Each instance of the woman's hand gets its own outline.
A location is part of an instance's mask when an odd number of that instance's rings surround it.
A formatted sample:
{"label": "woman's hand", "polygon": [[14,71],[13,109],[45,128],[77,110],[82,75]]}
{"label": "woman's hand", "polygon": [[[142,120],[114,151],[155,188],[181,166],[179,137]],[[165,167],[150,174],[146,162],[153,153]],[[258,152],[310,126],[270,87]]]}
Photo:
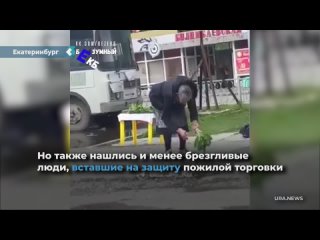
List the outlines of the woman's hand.
{"label": "woman's hand", "polygon": [[192,121],[191,127],[192,125],[192,130],[196,133],[198,133],[200,131],[199,126],[200,128],[198,121],[194,120],[195,121]]}
{"label": "woman's hand", "polygon": [[179,135],[183,140],[187,140],[188,138],[187,131],[183,130],[185,129],[179,128],[177,131],[177,132]]}

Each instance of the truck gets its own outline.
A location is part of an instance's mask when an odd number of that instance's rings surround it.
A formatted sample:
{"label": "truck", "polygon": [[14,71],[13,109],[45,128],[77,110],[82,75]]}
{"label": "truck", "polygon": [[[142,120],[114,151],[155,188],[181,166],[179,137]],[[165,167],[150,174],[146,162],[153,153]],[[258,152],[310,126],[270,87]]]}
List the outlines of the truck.
{"label": "truck", "polygon": [[[104,114],[109,117],[115,117],[122,111],[128,108],[131,103],[141,103],[142,101],[138,68],[134,56],[131,39],[131,34],[130,30],[70,30],[70,45],[75,47],[75,57],[71,58],[70,65],[70,125],[71,131],[83,131],[89,127],[91,116]],[[90,52],[90,56],[97,62],[96,67],[85,62],[79,61],[79,56],[85,50]]]}

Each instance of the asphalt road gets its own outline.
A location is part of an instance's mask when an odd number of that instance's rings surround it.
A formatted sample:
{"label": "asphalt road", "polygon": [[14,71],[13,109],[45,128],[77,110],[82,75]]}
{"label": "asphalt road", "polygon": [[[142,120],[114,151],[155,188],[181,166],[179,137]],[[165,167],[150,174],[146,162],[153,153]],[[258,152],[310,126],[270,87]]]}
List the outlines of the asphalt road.
{"label": "asphalt road", "polygon": [[[70,201],[72,209],[245,209],[249,208],[250,198],[250,177],[248,174],[235,172],[229,173],[195,173],[185,172],[181,174],[169,173],[139,173],[101,174],[76,174],[72,175],[71,184],[71,197]],[[230,133],[216,136],[208,152],[216,152],[227,151],[244,152],[249,150],[250,140],[244,139],[239,135]],[[76,152],[87,152],[108,153],[117,152],[148,153],[163,152],[163,146],[158,144],[150,145],[125,146],[123,147],[108,144],[84,149],[75,149]],[[173,140],[173,149],[177,149],[178,145],[178,141],[175,137]],[[188,141],[187,149],[193,150],[192,141]],[[143,140],[139,140],[143,144]]]}

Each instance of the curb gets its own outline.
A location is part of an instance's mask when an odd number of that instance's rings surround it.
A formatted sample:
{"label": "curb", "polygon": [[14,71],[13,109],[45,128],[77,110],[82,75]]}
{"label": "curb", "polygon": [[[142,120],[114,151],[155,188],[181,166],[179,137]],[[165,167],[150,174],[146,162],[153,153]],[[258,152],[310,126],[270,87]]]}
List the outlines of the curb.
{"label": "curb", "polygon": [[[93,145],[86,147],[88,149],[97,147],[107,145],[111,145],[109,144],[115,143],[120,141],[120,139],[116,139],[112,140],[105,142],[94,145]],[[230,134],[224,137],[220,138],[217,139],[212,141],[212,142],[216,142],[221,141],[231,136],[238,134],[238,132],[230,132]],[[191,141],[194,141],[196,137],[194,136],[189,138],[193,140]],[[125,139],[127,140],[132,139],[131,135],[130,137],[126,137]],[[143,135],[143,133],[139,135],[138,136],[138,137],[142,135]],[[213,137],[217,135],[211,135]],[[156,144],[150,144],[153,145],[158,145]],[[147,144],[142,144],[145,145],[149,145]],[[114,147],[118,147],[120,146],[116,146]],[[222,132],[221,134],[223,134]],[[130,144],[129,146],[131,146]],[[140,146],[142,146],[141,144]]]}

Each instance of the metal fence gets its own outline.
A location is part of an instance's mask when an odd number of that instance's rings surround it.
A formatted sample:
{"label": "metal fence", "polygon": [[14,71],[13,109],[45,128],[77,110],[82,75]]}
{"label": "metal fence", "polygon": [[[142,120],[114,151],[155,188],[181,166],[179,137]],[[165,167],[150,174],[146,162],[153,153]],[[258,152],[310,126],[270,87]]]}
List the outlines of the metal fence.
{"label": "metal fence", "polygon": [[[228,85],[239,101],[244,104],[249,104],[250,102],[250,89],[249,82],[248,78],[240,78],[238,79],[227,79],[225,84],[222,84],[222,80],[213,80],[213,84],[214,84],[217,101],[219,105],[231,105],[236,104],[236,101],[230,92],[228,88]],[[214,106],[214,99],[213,97],[211,85],[209,81],[208,82],[208,90],[209,96],[210,106]],[[202,90],[202,107],[205,108],[207,107],[205,90],[205,83],[203,83]],[[199,100],[200,94],[198,94],[197,101],[196,99],[198,107],[200,105]]]}
{"label": "metal fence", "polygon": [[[231,79],[225,79],[226,83],[222,85],[222,80],[213,80],[213,84],[214,84],[217,101],[219,105],[233,105],[237,103],[230,92],[227,87],[229,83],[230,88],[241,103],[246,104],[250,104],[250,77],[245,78]],[[149,96],[149,91],[150,87],[142,86],[142,95],[145,105],[149,106],[150,104]],[[204,110],[207,106],[206,99],[206,92],[205,83],[203,80],[202,89],[202,107]],[[207,81],[208,87],[209,98],[210,106],[215,106],[214,99],[212,94],[212,90],[211,86],[210,81]],[[198,91],[198,95],[196,101],[198,108],[200,104],[199,100],[200,94]],[[199,85],[198,88],[199,91]]]}

